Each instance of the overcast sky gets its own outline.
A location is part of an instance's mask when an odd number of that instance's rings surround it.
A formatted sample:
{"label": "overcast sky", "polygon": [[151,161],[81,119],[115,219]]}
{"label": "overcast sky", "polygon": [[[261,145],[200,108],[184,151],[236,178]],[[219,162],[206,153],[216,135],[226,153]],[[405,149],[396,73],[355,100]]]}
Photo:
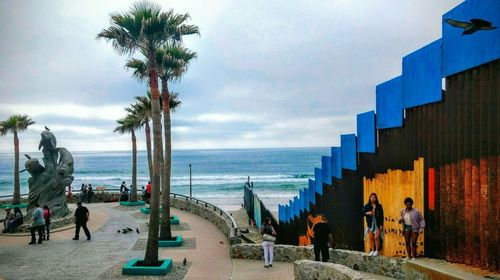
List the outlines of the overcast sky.
{"label": "overcast sky", "polygon": [[[164,9],[172,8],[178,13],[191,13],[191,23],[199,26],[201,35],[185,38],[185,45],[198,53],[198,59],[194,61],[180,83],[173,84],[170,88],[179,93],[183,104],[173,117],[173,149],[277,147],[313,147],[338,145],[342,133],[354,133],[356,114],[375,109],[375,85],[401,74],[402,57],[441,37],[441,15],[459,4],[462,0],[407,0],[401,1],[347,0],[307,1],[185,1],[157,1]],[[46,125],[56,134],[59,146],[65,146],[71,151],[130,150],[130,136],[114,134],[115,120],[125,115],[123,108],[133,102],[133,97],[146,93],[146,84],[136,81],[123,66],[127,58],[116,54],[108,43],[94,39],[100,30],[109,26],[109,12],[127,11],[133,1],[26,1],[0,0],[0,121],[12,114],[28,114],[38,123],[20,135],[22,151],[36,151],[40,133]],[[0,138],[0,152],[13,151],[12,135]],[[145,149],[143,133],[139,131],[138,148]]]}

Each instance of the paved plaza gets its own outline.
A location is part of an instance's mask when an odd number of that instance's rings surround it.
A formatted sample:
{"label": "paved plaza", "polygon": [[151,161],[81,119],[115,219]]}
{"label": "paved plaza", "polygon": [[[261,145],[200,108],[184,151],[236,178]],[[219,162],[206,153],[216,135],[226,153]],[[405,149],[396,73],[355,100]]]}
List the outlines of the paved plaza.
{"label": "paved plaza", "polygon": [[[224,235],[210,222],[200,217],[187,212],[172,208],[172,214],[180,216],[181,224],[173,227],[173,235],[181,234],[186,241],[184,246],[177,248],[159,248],[160,258],[172,258],[174,262],[174,269],[167,276],[121,276],[121,266],[131,258],[143,258],[149,217],[139,212],[139,207],[124,207],[114,203],[98,203],[85,205],[91,212],[89,227],[93,239],[88,242],[82,232],[80,241],[73,241],[74,227],[69,225],[62,230],[51,234],[51,240],[38,245],[28,245],[30,237],[25,234],[9,235],[0,235],[0,278],[7,279],[293,279],[293,263],[276,263],[272,269],[264,269],[262,261],[242,260],[232,260],[229,255],[229,245]],[[133,232],[125,234],[116,231],[125,227],[134,228]],[[185,257],[188,265],[181,265]],[[139,234],[135,232],[136,227],[140,230]]]}

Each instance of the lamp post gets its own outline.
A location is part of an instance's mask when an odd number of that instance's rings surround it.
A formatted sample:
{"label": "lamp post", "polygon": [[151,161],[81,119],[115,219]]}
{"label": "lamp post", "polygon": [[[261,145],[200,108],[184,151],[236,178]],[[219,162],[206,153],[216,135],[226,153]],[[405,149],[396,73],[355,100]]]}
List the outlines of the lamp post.
{"label": "lamp post", "polygon": [[189,164],[189,179],[190,193],[190,197],[192,197],[192,166],[193,165]]}

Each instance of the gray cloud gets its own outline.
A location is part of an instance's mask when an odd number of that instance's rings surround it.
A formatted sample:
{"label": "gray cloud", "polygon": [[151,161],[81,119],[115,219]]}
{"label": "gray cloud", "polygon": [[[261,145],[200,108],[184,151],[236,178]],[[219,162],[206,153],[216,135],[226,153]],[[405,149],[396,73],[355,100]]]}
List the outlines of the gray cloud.
{"label": "gray cloud", "polygon": [[[460,0],[434,1],[430,0],[384,1],[212,1],[159,1],[164,8],[171,7],[178,12],[190,12],[193,23],[199,25],[202,35],[185,39],[186,45],[197,52],[199,56],[181,82],[170,87],[180,93],[184,106],[174,114],[174,148],[215,147],[327,146],[338,144],[338,135],[355,131],[355,114],[375,108],[375,86],[400,74],[402,57],[441,36],[441,15],[458,4]],[[133,1],[43,1],[0,1],[0,62],[0,103],[11,107],[0,106],[0,119],[7,118],[15,105],[20,114],[41,111],[24,105],[77,106],[90,109],[125,106],[133,101],[133,96],[144,94],[146,86],[133,79],[123,66],[126,59],[115,54],[109,44],[95,40],[95,35],[109,24],[109,12],[128,10]],[[113,148],[128,149],[128,137],[112,135],[113,120],[92,113],[86,118],[46,113],[36,115],[36,120],[62,129],[59,138],[67,137],[74,148],[86,150]],[[64,127],[72,126],[95,127],[92,139],[82,143],[82,136]],[[11,140],[3,136],[0,140],[0,151],[11,150]],[[36,142],[39,134],[34,131],[24,134],[27,142]],[[100,112],[107,116],[115,116],[111,109]],[[97,135],[97,130],[108,131]]]}

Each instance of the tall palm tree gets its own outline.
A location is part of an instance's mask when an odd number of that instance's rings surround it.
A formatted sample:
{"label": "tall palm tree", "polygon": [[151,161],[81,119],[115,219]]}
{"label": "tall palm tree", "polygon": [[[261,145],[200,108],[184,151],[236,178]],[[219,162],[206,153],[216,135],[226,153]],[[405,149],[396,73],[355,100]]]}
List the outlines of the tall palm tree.
{"label": "tall palm tree", "polygon": [[158,264],[158,247],[159,223],[158,219],[159,211],[160,181],[161,171],[163,166],[162,157],[162,147],[161,142],[162,138],[158,83],[158,71],[155,59],[155,54],[157,49],[168,41],[181,40],[182,35],[193,34],[198,33],[198,27],[184,24],[180,25],[173,18],[177,18],[173,11],[162,12],[161,6],[150,2],[145,1],[134,3],[128,13],[115,13],[111,14],[111,26],[97,34],[97,39],[102,38],[111,43],[115,50],[120,54],[132,54],[138,51],[146,58],[147,62],[149,79],[148,78],[149,89],[151,93],[151,98],[153,129],[153,172],[151,206],[150,224],[144,261],[144,265],[151,266]]}
{"label": "tall palm tree", "polygon": [[[163,112],[163,117],[165,144],[165,148],[164,163],[161,180],[162,184],[162,191],[161,200],[162,210],[160,230],[160,240],[170,240],[172,237],[170,223],[170,195],[171,161],[171,119],[170,114],[171,110],[175,104],[177,95],[171,94],[168,89],[168,82],[173,81],[178,81],[185,72],[191,60],[196,58],[197,54],[184,47],[178,43],[168,43],[156,51],[156,62],[162,87],[161,101]],[[126,67],[134,70],[133,75],[140,79],[147,75],[147,62],[142,60],[133,58],[127,62]]]}
{"label": "tall palm tree", "polygon": [[159,70],[159,76],[161,81],[162,89],[161,93],[162,99],[165,146],[164,166],[163,175],[164,180],[162,186],[163,190],[161,199],[162,203],[162,212],[160,230],[160,240],[168,240],[172,238],[170,219],[170,206],[171,172],[172,163],[171,158],[171,116],[170,114],[171,110],[170,105],[172,96],[169,91],[168,84],[171,81],[179,80],[185,72],[191,60],[197,56],[195,52],[183,47],[178,44],[168,44],[157,51],[157,57],[160,57]]}
{"label": "tall palm tree", "polygon": [[28,115],[12,115],[6,120],[0,122],[0,135],[3,136],[7,135],[10,131],[14,136],[14,154],[15,158],[14,165],[14,190],[13,195],[12,204],[20,204],[20,188],[19,165],[19,144],[18,133],[24,131],[31,125],[35,123]]}
{"label": "tall palm tree", "polygon": [[137,147],[135,131],[141,126],[141,120],[135,115],[129,113],[126,117],[121,119],[117,120],[118,126],[114,128],[114,132],[117,132],[121,134],[129,133],[131,134],[132,148],[132,180],[131,195],[129,201],[133,202],[137,202]]}

